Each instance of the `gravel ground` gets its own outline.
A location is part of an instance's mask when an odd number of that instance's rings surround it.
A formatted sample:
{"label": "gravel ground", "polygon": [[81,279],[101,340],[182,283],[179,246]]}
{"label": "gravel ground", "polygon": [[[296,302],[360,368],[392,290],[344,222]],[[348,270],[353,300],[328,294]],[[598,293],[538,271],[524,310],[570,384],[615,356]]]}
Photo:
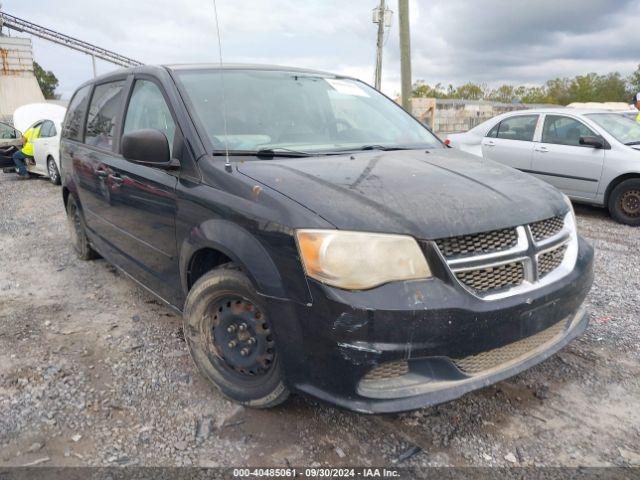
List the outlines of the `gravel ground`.
{"label": "gravel ground", "polygon": [[615,224],[601,209],[576,207],[580,231],[596,248],[596,281],[587,301],[592,321],[586,334],[546,362],[520,375],[447,404],[399,415],[367,416],[346,412],[297,395],[275,410],[259,411],[242,408],[222,398],[200,377],[189,358],[181,331],[181,319],[102,260],[84,262],[77,260],[69,248],[60,190],[44,179],[17,181],[15,175],[0,174],[0,423],[0,466],[27,465],[59,466],[74,465],[220,466],[353,465],[438,466],[461,465],[488,466],[535,465],[573,466],[640,465],[640,308],[637,300],[640,289],[640,230]]}

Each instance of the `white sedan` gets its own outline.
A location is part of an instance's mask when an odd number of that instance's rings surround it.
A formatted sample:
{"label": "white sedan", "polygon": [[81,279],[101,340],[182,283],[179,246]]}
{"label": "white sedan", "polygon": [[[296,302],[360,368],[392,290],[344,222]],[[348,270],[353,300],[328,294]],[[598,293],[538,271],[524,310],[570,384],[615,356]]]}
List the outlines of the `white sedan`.
{"label": "white sedan", "polygon": [[445,137],[445,144],[480,157],[510,166],[533,175],[553,185],[568,195],[572,200],[606,207],[615,220],[629,225],[640,226],[640,124],[619,113],[608,111],[566,108],[515,111],[499,115],[462,134],[453,134]]}
{"label": "white sedan", "polygon": [[13,124],[19,137],[30,128],[34,128],[39,131],[39,137],[33,140],[34,150],[34,162],[27,165],[29,172],[49,177],[52,183],[59,185],[61,180],[59,154],[61,126],[66,112],[66,108],[53,104],[45,103],[41,104],[31,104],[20,107],[13,114]]}

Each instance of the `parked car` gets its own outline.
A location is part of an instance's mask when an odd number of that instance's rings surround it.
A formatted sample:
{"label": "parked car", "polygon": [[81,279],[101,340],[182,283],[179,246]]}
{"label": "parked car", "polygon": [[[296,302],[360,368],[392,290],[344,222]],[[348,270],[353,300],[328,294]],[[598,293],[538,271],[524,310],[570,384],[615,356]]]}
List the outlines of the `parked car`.
{"label": "parked car", "polygon": [[[33,140],[34,150],[34,161],[27,165],[29,172],[49,177],[52,183],[59,185],[61,180],[59,155],[61,124],[67,109],[57,104],[43,103],[25,105],[16,109],[13,115],[14,125],[19,132],[24,132],[31,128],[36,129],[39,133],[37,138]],[[15,171],[12,159],[7,171]]]}
{"label": "parked car", "polygon": [[62,132],[63,194],[74,248],[82,260],[99,254],[184,316],[184,336],[196,366],[225,396],[250,407],[270,407],[283,401],[292,390],[361,412],[394,412],[445,402],[513,375],[549,357],[585,330],[588,320],[582,304],[592,282],[593,249],[578,235],[570,200],[550,185],[513,169],[451,149],[395,103],[359,80],[310,70],[251,66],[142,66],[109,74],[82,85],[72,98]]}
{"label": "parked car", "polygon": [[0,169],[7,169],[15,167],[12,157],[15,152],[21,145],[21,133],[16,130],[13,126],[7,123],[0,122]]}
{"label": "parked car", "polygon": [[449,135],[446,140],[447,144],[460,150],[519,169],[546,181],[562,191],[575,201],[606,207],[614,219],[622,223],[635,226],[640,225],[640,124],[620,113],[599,110],[561,109],[542,109],[511,112],[497,116],[464,133]]}

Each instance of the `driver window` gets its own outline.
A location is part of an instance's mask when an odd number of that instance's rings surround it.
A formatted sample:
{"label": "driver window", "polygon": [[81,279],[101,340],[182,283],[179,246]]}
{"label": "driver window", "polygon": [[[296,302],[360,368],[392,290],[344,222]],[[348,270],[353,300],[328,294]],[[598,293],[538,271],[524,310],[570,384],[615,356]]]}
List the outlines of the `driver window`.
{"label": "driver window", "polygon": [[159,88],[155,83],[145,80],[136,80],[129,103],[124,124],[123,134],[143,129],[154,129],[159,130],[164,133],[168,141],[171,154],[172,156],[176,126],[170,111]]}
{"label": "driver window", "polygon": [[545,143],[574,146],[581,146],[579,141],[581,136],[597,136],[594,132],[579,121],[569,117],[554,115],[546,115],[542,135],[542,142]]}

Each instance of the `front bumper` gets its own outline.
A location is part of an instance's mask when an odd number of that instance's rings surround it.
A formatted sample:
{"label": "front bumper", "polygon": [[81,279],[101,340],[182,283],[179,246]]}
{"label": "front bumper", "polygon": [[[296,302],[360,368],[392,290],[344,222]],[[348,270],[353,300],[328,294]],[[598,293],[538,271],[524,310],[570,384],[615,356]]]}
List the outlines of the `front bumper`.
{"label": "front bumper", "polygon": [[[544,360],[585,331],[589,319],[581,307],[593,281],[593,249],[580,238],[576,266],[569,274],[552,284],[536,290],[498,300],[487,301],[474,297],[458,285],[443,278],[391,283],[368,291],[348,292],[308,280],[313,303],[306,306],[268,298],[271,319],[277,318],[274,326],[285,375],[290,387],[342,407],[366,413],[381,413],[411,410],[444,402],[512,376]],[[514,344],[555,328],[556,333],[551,339],[519,356],[481,372],[467,374],[456,365],[455,359],[468,358]],[[410,371],[397,377],[376,382],[363,380],[375,367],[398,361],[406,362]]]}

